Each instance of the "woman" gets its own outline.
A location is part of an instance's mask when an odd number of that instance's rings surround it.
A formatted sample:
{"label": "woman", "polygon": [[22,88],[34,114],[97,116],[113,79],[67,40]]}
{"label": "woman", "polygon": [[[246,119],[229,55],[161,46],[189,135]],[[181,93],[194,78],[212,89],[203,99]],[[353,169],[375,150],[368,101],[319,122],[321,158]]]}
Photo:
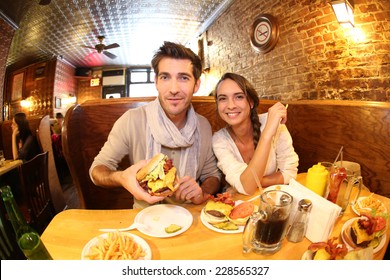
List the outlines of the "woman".
{"label": "woman", "polygon": [[258,115],[256,109],[259,103],[259,99],[256,91],[250,83],[242,76],[232,73],[225,73],[217,84],[215,90],[218,114],[228,125],[214,134],[213,139],[213,149],[218,161],[218,166],[226,176],[227,183],[241,193],[251,195],[258,189],[257,181],[264,187],[277,184],[288,184],[291,178],[295,178],[298,170],[298,156],[294,150],[291,137],[285,124],[287,120],[287,111],[284,105],[279,102],[275,104],[264,114]]}
{"label": "woman", "polygon": [[15,160],[18,159],[25,161],[30,160],[38,154],[39,154],[40,150],[36,137],[32,133],[29,126],[29,123],[25,114],[23,113],[16,113],[13,119],[12,126],[12,147],[13,157]]}

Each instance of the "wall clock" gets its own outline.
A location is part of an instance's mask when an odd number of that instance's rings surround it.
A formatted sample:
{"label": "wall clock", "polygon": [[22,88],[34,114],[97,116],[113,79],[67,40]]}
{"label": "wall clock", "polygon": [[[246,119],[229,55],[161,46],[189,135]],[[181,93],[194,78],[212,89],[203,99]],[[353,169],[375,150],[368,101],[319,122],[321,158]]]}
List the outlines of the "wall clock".
{"label": "wall clock", "polygon": [[276,18],[269,14],[262,14],[257,16],[254,21],[251,27],[250,34],[250,41],[252,46],[257,52],[266,53],[272,50],[275,46],[278,40],[279,36],[279,26],[278,22]]}

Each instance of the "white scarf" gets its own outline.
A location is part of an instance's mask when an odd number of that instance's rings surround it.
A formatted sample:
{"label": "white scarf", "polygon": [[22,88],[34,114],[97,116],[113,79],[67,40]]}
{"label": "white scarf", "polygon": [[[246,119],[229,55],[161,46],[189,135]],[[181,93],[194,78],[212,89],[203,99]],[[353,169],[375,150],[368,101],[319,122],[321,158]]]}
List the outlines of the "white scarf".
{"label": "white scarf", "polygon": [[181,148],[180,165],[175,167],[178,169],[178,176],[181,177],[188,175],[196,179],[200,148],[199,147],[200,139],[198,119],[192,105],[187,112],[187,120],[185,125],[180,131],[166,115],[160,103],[158,97],[155,100],[146,105],[147,130],[146,131],[147,151],[146,158],[149,159],[161,151],[161,145],[170,148]]}

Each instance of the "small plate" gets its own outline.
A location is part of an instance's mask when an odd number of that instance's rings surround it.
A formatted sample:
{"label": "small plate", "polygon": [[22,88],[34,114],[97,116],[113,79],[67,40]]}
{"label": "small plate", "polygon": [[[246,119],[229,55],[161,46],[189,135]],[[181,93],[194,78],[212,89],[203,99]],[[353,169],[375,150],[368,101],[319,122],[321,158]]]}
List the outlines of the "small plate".
{"label": "small plate", "polygon": [[361,208],[361,205],[362,201],[369,199],[373,199],[371,200],[375,203],[377,211],[377,214],[383,213],[383,214],[387,213],[387,209],[384,204],[380,200],[373,198],[369,196],[364,196],[366,197],[359,197],[357,201],[353,206],[352,204],[352,209],[356,214],[360,216],[361,214],[365,212],[371,214],[371,212],[373,209],[369,207],[365,208]]}
{"label": "small plate", "polygon": [[[139,258],[138,260],[151,260],[152,258],[152,252],[150,247],[146,241],[140,237],[136,235],[126,232],[121,232],[119,234],[121,235],[125,235],[133,238],[134,242],[135,242],[140,245],[145,253],[145,256]],[[101,239],[105,239],[107,238],[109,233],[105,233],[91,239],[84,247],[82,251],[81,258],[83,260],[90,260],[85,256],[87,256],[89,252],[91,247],[96,245],[99,244],[99,238]]]}
{"label": "small plate", "polygon": [[301,260],[313,260],[313,256],[314,252],[311,250],[306,250],[303,254],[301,258]]}
{"label": "small plate", "polygon": [[[354,250],[354,248],[345,240],[344,233],[351,224],[357,219],[360,219],[360,217],[356,217],[358,218],[353,218],[345,222],[342,228],[341,233],[342,240],[346,246],[349,251]],[[386,232],[382,237],[380,242],[378,246],[377,247],[373,249],[373,253],[375,254],[381,250],[384,246],[386,242]],[[345,234],[352,240],[350,234],[350,232],[346,232]]]}
{"label": "small plate", "polygon": [[[138,232],[139,231],[146,235],[153,237],[164,238],[176,236],[186,231],[191,226],[193,221],[193,217],[190,212],[186,209],[180,206],[168,204],[158,204],[146,208],[139,212],[136,216],[134,222],[142,223],[150,227],[146,229],[142,228],[138,228]],[[172,224],[181,225],[182,229],[176,232],[172,233],[166,233],[165,228]]]}
{"label": "small plate", "polygon": [[204,210],[204,208],[203,208],[200,215],[201,220],[204,225],[208,228],[214,231],[222,233],[229,234],[242,233],[244,229],[244,226],[238,226],[238,229],[236,230],[226,230],[220,229],[215,227],[209,223],[207,221],[205,217]]}

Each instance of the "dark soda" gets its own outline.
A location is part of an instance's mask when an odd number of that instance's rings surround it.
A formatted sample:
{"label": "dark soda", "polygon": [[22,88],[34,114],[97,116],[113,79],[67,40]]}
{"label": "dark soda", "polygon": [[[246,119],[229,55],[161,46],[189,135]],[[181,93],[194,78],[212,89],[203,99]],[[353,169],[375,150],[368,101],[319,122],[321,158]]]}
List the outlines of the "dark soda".
{"label": "dark soda", "polygon": [[263,243],[264,244],[271,245],[276,244],[281,241],[283,235],[288,222],[288,218],[286,219],[281,220],[265,221],[259,220],[257,224],[255,235],[255,239],[259,242]]}

